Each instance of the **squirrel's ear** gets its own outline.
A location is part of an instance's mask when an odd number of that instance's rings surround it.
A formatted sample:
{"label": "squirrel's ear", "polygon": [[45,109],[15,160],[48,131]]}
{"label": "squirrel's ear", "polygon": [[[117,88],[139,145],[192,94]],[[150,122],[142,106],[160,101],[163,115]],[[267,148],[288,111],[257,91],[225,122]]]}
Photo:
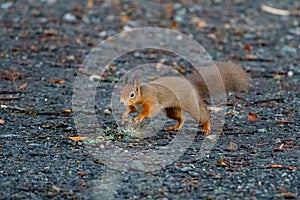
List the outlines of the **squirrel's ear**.
{"label": "squirrel's ear", "polygon": [[125,85],[128,84],[129,75],[127,73],[124,77],[124,83]]}
{"label": "squirrel's ear", "polygon": [[140,79],[139,78],[135,78],[133,81],[133,85],[136,91],[139,91],[140,87]]}

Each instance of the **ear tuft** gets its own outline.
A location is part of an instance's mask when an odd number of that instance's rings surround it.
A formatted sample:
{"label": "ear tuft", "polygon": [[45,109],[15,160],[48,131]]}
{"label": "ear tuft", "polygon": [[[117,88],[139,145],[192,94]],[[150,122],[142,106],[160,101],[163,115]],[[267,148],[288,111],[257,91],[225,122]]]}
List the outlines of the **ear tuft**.
{"label": "ear tuft", "polygon": [[126,75],[125,73],[124,79],[124,83],[125,85],[129,83],[128,82],[129,77],[128,72]]}
{"label": "ear tuft", "polygon": [[133,85],[134,89],[138,92],[140,88],[141,82],[140,83],[140,78],[135,78],[133,81]]}

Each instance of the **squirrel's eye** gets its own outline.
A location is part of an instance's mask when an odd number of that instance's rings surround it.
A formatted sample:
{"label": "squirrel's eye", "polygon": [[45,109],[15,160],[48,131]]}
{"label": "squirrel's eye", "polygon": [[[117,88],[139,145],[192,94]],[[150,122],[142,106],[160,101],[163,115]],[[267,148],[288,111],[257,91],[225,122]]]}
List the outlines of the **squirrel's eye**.
{"label": "squirrel's eye", "polygon": [[135,95],[135,93],[133,92],[132,93],[131,91],[130,96],[132,99]]}

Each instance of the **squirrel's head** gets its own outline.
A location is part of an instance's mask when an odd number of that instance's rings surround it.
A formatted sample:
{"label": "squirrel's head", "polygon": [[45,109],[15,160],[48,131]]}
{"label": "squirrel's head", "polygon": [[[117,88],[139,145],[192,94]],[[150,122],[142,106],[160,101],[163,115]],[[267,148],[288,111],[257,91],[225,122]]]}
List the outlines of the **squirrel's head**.
{"label": "squirrel's head", "polygon": [[125,77],[124,82],[125,85],[124,86],[121,91],[120,100],[120,102],[124,104],[125,105],[132,105],[140,102],[141,100],[141,83],[139,78],[136,78],[134,79],[132,84],[128,83],[128,77]]}

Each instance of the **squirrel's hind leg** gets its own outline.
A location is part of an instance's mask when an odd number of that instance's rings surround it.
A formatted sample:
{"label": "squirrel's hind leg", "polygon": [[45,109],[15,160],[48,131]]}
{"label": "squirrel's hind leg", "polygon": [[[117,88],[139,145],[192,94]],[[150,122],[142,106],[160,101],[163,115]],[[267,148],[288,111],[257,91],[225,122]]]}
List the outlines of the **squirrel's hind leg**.
{"label": "squirrel's hind leg", "polygon": [[200,97],[198,99],[198,109],[192,109],[188,110],[189,114],[196,120],[198,121],[199,125],[202,125],[202,133],[206,134],[210,132],[210,115],[208,111],[206,106]]}
{"label": "squirrel's hind leg", "polygon": [[167,117],[178,121],[178,123],[174,126],[167,127],[168,132],[169,131],[174,130],[179,130],[182,126],[184,124],[185,120],[184,112],[179,108],[166,108],[165,111]]}

